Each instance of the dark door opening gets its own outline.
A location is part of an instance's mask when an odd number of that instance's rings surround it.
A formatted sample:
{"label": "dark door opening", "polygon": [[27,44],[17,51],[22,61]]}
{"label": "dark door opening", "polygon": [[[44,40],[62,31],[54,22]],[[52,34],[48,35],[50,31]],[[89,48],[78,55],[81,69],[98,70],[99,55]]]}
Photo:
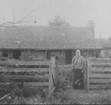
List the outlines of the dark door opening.
{"label": "dark door opening", "polygon": [[8,51],[3,51],[2,54],[3,57],[8,57]]}
{"label": "dark door opening", "polygon": [[13,53],[13,57],[16,59],[20,59],[21,55],[21,51],[19,50],[14,50]]}
{"label": "dark door opening", "polygon": [[68,50],[65,52],[66,56],[66,64],[71,64],[72,62],[72,50]]}

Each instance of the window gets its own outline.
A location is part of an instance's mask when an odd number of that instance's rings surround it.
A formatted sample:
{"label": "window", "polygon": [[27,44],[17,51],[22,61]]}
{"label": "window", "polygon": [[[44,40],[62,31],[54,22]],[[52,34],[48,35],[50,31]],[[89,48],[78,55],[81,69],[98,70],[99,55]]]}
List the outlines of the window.
{"label": "window", "polygon": [[2,54],[3,57],[8,57],[8,52],[7,51],[3,51]]}
{"label": "window", "polygon": [[13,53],[14,59],[19,59],[21,56],[21,51],[19,50],[14,50]]}

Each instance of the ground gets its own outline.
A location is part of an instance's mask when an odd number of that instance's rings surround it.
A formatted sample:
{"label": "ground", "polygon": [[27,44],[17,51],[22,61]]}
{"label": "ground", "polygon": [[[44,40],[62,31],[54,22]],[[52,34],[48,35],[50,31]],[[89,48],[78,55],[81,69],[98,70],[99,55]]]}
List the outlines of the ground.
{"label": "ground", "polygon": [[[42,104],[40,103],[45,104],[102,104],[100,103],[105,104],[110,104],[111,102],[111,90],[92,90],[88,91],[84,90],[77,90],[76,88],[76,90],[70,87],[67,88],[55,91],[53,94],[46,97],[46,96],[41,97],[42,94],[43,96],[43,93],[39,91],[38,93],[36,90],[33,90],[34,95],[31,94],[29,97],[30,91],[29,91],[28,95],[26,91],[26,93],[28,96],[28,98],[25,94],[25,97],[21,96],[14,96],[14,99],[12,100],[10,100],[11,98],[9,100],[7,99],[8,101],[6,102],[5,100],[5,103],[10,103],[8,102],[15,104]],[[36,91],[36,95],[35,93]]]}
{"label": "ground", "polygon": [[80,90],[68,89],[59,94],[63,94],[65,98],[66,95],[69,100],[66,101],[70,101],[67,103],[85,104],[87,103],[88,104],[92,104],[96,103],[94,104],[101,103],[111,103],[111,90],[96,90],[88,91],[88,92],[85,90]]}

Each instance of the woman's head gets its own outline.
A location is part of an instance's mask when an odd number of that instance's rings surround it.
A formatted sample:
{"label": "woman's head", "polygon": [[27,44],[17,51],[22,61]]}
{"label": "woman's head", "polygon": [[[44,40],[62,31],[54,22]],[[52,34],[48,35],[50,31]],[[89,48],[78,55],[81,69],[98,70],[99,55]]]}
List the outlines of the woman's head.
{"label": "woman's head", "polygon": [[81,54],[80,50],[76,50],[76,56],[80,56]]}

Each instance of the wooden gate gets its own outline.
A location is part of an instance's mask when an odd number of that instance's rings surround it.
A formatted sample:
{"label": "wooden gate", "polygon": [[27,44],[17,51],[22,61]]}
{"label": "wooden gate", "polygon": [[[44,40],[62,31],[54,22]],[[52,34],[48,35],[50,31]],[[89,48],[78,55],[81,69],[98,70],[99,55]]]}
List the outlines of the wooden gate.
{"label": "wooden gate", "polygon": [[111,60],[107,58],[90,58],[88,61],[88,66],[86,67],[88,67],[87,71],[88,69],[87,74],[87,90],[94,89],[106,89],[111,88]]}
{"label": "wooden gate", "polygon": [[[24,86],[33,87],[49,87],[49,94],[53,94],[52,93],[55,87],[55,76],[56,72],[55,74],[56,66],[55,57],[51,57],[51,60],[50,61],[46,60],[30,61],[16,60],[0,61],[0,77],[1,79],[0,80],[0,84],[4,84],[4,82],[10,83],[10,81],[16,82],[19,83],[23,83]],[[7,81],[3,80],[3,76]]]}

